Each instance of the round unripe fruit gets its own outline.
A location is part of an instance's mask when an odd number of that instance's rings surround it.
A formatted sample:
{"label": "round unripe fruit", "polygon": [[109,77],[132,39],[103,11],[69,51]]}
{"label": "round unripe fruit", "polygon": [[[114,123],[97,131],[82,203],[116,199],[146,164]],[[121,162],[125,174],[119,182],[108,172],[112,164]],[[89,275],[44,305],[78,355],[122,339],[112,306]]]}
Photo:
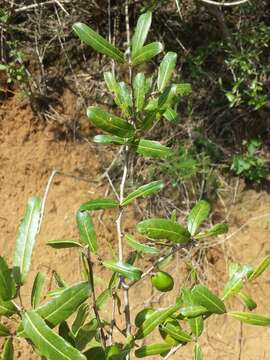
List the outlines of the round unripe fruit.
{"label": "round unripe fruit", "polygon": [[167,292],[173,289],[174,285],[174,281],[171,275],[165,272],[161,271],[160,271],[151,277],[151,279],[152,285],[158,290],[162,292]]}
{"label": "round unripe fruit", "polygon": [[145,308],[136,315],[135,319],[135,323],[136,327],[140,327],[144,321],[148,318],[149,318],[150,315],[156,311],[152,308]]}

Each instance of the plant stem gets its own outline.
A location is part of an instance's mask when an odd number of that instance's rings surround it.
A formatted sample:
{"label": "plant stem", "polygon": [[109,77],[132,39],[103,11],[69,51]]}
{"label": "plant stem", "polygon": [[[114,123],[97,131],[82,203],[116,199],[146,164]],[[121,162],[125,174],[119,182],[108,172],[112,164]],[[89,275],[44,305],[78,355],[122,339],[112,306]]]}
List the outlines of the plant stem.
{"label": "plant stem", "polygon": [[105,349],[106,345],[106,338],[103,329],[101,320],[99,314],[98,309],[96,303],[96,298],[94,282],[93,269],[93,264],[91,260],[91,253],[89,249],[87,249],[87,255],[86,257],[88,266],[89,274],[89,283],[92,291],[93,307],[93,308],[97,321],[100,334],[100,337],[103,348]]}

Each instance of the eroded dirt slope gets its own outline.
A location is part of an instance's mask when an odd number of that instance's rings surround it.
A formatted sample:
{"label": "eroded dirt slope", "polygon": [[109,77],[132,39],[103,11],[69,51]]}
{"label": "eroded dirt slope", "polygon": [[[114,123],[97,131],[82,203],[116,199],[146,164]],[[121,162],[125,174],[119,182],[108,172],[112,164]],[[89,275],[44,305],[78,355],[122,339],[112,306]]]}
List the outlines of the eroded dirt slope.
{"label": "eroded dirt slope", "polygon": [[[44,222],[34,254],[33,264],[28,283],[22,295],[26,305],[34,275],[38,270],[47,273],[50,279],[53,268],[60,272],[70,284],[80,278],[80,264],[72,249],[58,252],[45,246],[46,241],[54,239],[78,238],[74,214],[81,203],[104,193],[106,185],[97,189],[94,180],[100,175],[104,154],[86,142],[75,142],[56,139],[49,126],[39,125],[28,106],[23,104],[15,97],[0,105],[0,197],[1,201],[0,212],[0,254],[11,260],[17,228],[21,218],[28,198],[34,195],[42,196],[51,172],[55,169],[75,175],[82,180],[58,175],[51,188],[44,217]],[[220,288],[219,278],[223,278],[228,257],[240,262],[255,264],[264,256],[270,253],[269,231],[270,225],[270,196],[265,192],[259,193],[249,191],[239,194],[235,205],[228,204],[230,231],[225,244],[226,258],[221,255],[222,246],[215,254],[215,260],[209,268],[213,288]],[[211,319],[207,325],[207,331],[202,340],[204,354],[208,360],[226,359],[231,360],[255,360],[268,359],[270,351],[270,329],[247,326],[240,329],[239,323],[222,317]],[[250,292],[259,303],[258,312],[270,315],[270,284],[268,271]],[[104,235],[101,239],[103,255],[111,256],[109,244],[113,244],[115,237],[114,231],[109,231],[99,222],[99,227]],[[139,288],[135,288],[131,295],[135,308],[140,308],[142,295],[148,290],[150,299],[152,294],[147,283]],[[36,359],[22,339],[17,347],[16,359]],[[188,346],[173,359],[191,359],[191,351]],[[168,266],[179,283],[183,275],[179,273],[180,267],[173,265]],[[106,223],[108,229],[113,221],[111,217]],[[99,278],[104,277],[103,270],[100,269]],[[239,350],[242,331],[241,358]],[[49,280],[47,286],[48,290],[52,285]],[[167,300],[161,300],[161,305],[166,304]],[[98,286],[102,287],[102,280]]]}

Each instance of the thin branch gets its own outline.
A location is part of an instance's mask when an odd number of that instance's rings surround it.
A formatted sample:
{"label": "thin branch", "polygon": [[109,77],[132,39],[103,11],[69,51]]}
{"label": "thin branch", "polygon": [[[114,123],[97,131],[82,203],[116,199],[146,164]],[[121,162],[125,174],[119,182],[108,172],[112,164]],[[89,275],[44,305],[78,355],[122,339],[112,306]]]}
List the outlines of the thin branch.
{"label": "thin branch", "polygon": [[211,0],[199,0],[202,2],[213,5],[218,6],[235,6],[243,4],[249,2],[249,0],[240,0],[232,2],[219,2]]}
{"label": "thin branch", "polygon": [[183,345],[182,343],[178,345],[170,350],[168,354],[163,358],[163,360],[167,360],[168,359],[173,355],[182,347],[183,347],[184,343]]}

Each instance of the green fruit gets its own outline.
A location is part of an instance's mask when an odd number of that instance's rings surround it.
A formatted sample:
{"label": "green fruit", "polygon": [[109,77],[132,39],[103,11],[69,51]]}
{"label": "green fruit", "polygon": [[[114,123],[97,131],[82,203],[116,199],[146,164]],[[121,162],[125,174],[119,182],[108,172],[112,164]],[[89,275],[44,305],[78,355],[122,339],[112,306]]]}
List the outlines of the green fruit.
{"label": "green fruit", "polygon": [[152,285],[158,290],[162,292],[166,292],[172,290],[174,286],[174,281],[170,274],[167,273],[162,271],[159,271],[153,276],[151,278]]}
{"label": "green fruit", "polygon": [[152,308],[145,308],[138,313],[135,318],[135,325],[138,327],[140,327],[144,321],[148,318],[150,318],[148,317],[156,311]]}

